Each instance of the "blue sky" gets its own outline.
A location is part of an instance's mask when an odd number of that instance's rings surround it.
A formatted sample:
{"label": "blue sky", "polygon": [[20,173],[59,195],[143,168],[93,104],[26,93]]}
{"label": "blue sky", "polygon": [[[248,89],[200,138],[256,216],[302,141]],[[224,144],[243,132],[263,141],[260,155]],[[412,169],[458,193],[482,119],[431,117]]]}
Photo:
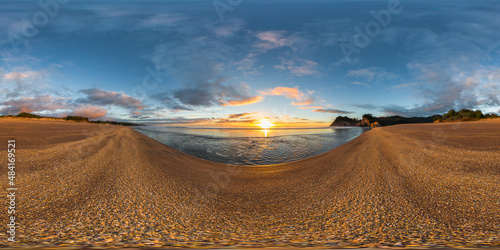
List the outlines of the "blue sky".
{"label": "blue sky", "polygon": [[377,115],[426,116],[463,108],[480,109],[484,112],[500,112],[500,6],[493,1],[411,1],[407,0],[361,1],[253,1],[246,0],[160,1],[113,1],[44,0],[5,2],[0,5],[0,114],[16,114],[23,111],[52,116],[78,115],[103,120],[107,119],[162,124],[216,126],[226,126],[256,123],[259,118],[268,117],[276,123],[292,126],[326,126],[339,114],[358,118],[365,113]]}

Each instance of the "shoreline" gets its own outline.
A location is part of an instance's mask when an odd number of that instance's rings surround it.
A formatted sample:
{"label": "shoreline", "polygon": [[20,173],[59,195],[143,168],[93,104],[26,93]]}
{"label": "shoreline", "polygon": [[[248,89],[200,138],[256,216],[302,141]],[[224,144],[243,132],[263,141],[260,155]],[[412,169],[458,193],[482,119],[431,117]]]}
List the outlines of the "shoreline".
{"label": "shoreline", "polygon": [[[0,119],[0,139],[6,141],[13,136],[18,144],[19,175],[17,181],[20,189],[19,242],[12,244],[4,242],[4,246],[16,246],[190,247],[314,247],[430,247],[434,246],[461,247],[499,247],[500,222],[496,219],[500,209],[497,202],[500,198],[500,120],[451,123],[408,124],[374,128],[351,141],[325,153],[295,162],[273,165],[247,166],[220,164],[199,159],[168,147],[128,127],[59,121],[20,121]],[[0,154],[0,162],[6,162],[6,154]],[[6,152],[6,145],[0,145],[0,151]],[[6,182],[1,182],[2,188],[6,191]],[[6,177],[6,168],[0,171]],[[0,237],[7,239],[2,230]]]}
{"label": "shoreline", "polygon": [[[155,127],[151,128],[143,127],[133,127],[133,129],[161,143],[198,158],[224,164],[239,165],[272,165],[290,163],[309,158],[313,156],[325,153],[337,147],[369,130],[369,128],[348,128],[294,129],[264,130],[255,128],[242,130],[233,128],[230,132],[224,129],[207,129],[173,128]],[[195,143],[188,141],[181,143],[177,143],[179,134],[185,135],[192,139]],[[349,131],[341,135],[333,136],[339,131]],[[269,146],[275,148],[271,153]]]}

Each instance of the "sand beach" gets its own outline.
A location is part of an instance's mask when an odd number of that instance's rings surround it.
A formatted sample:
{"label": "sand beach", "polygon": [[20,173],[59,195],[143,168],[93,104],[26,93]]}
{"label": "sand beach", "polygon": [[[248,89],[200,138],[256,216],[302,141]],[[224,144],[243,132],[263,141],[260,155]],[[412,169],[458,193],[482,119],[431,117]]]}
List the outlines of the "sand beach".
{"label": "sand beach", "polygon": [[[1,245],[9,246],[190,247],[343,247],[350,246],[365,247],[401,246],[500,247],[500,119],[458,123],[413,124],[374,128],[355,139],[327,153],[292,163],[263,166],[239,166],[214,163],[193,157],[168,147],[128,127],[59,121],[19,119],[0,119],[0,162],[7,163],[7,140],[16,139],[17,241],[9,244],[5,230],[0,230]],[[3,167],[0,172],[4,181],[0,182],[4,198],[7,186],[7,168]],[[1,220],[3,225],[8,224],[6,211]]]}

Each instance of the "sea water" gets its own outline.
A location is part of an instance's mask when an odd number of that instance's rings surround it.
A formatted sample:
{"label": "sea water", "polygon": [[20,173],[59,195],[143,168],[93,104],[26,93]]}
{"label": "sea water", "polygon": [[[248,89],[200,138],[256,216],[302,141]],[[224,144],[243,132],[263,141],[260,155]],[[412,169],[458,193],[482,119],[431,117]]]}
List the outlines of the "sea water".
{"label": "sea water", "polygon": [[233,128],[190,128],[155,126],[133,127],[139,132],[175,149],[196,157],[215,162],[240,165],[263,165],[276,164],[296,161],[324,153],[352,140],[368,129],[359,127],[292,129],[273,129],[269,130]]}

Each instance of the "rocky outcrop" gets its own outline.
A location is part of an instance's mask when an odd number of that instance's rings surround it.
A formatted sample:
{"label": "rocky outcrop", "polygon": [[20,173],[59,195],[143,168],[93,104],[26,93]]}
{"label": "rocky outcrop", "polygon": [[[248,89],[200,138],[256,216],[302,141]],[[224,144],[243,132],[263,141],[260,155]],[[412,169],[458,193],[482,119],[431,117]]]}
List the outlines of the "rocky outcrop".
{"label": "rocky outcrop", "polygon": [[381,126],[379,122],[377,121],[370,121],[367,117],[363,117],[360,124],[361,127],[379,127]]}
{"label": "rocky outcrop", "polygon": [[346,116],[338,116],[330,126],[334,127],[353,126],[360,126],[361,120],[353,118],[350,118]]}

